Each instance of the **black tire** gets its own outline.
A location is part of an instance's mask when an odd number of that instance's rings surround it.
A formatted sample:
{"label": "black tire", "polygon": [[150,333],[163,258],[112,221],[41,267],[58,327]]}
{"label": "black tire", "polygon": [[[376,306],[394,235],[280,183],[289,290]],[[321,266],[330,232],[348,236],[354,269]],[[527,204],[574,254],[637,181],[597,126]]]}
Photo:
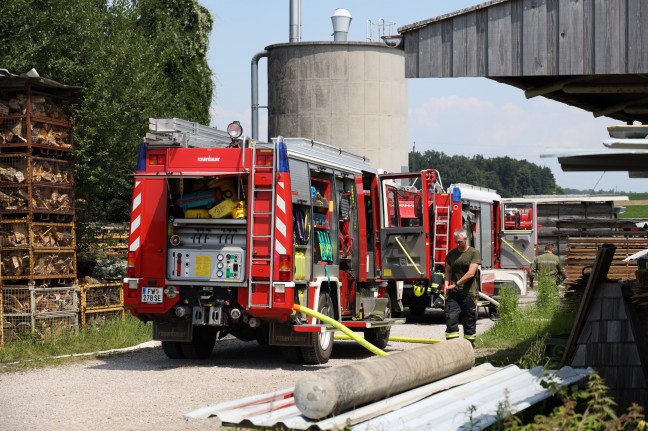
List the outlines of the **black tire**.
{"label": "black tire", "polygon": [[[390,333],[391,326],[387,326],[382,328],[378,328],[366,329],[364,332],[365,340],[377,347],[381,349],[385,348],[388,344]],[[390,318],[392,313],[391,310],[391,301],[388,301],[384,314],[385,319]]]}
{"label": "black tire", "polygon": [[304,363],[304,359],[302,354],[302,350],[300,347],[286,346],[281,346],[281,352],[282,356],[286,362],[296,364],[300,364]]}
{"label": "black tire", "polygon": [[412,316],[419,317],[423,316],[425,313],[426,307],[424,306],[410,306],[409,309],[409,311]]}
{"label": "black tire", "polygon": [[256,338],[257,343],[262,346],[269,346],[269,325],[265,324],[262,325],[262,326],[258,328],[258,330]]}
{"label": "black tire", "polygon": [[182,350],[181,345],[182,343],[178,342],[166,341],[162,341],[162,348],[166,356],[171,359],[184,359],[185,357]]}
{"label": "black tire", "polygon": [[[333,348],[334,334],[332,331],[326,331],[315,334],[312,334],[310,346],[301,348],[302,355],[305,364],[316,365],[328,362]],[[321,292],[319,298],[318,312],[332,318],[334,317],[334,312],[332,299],[328,293]]]}
{"label": "black tire", "polygon": [[211,326],[194,326],[192,341],[187,343],[180,343],[182,352],[187,359],[205,359],[211,356],[211,354],[215,345],[216,335],[216,328]]}

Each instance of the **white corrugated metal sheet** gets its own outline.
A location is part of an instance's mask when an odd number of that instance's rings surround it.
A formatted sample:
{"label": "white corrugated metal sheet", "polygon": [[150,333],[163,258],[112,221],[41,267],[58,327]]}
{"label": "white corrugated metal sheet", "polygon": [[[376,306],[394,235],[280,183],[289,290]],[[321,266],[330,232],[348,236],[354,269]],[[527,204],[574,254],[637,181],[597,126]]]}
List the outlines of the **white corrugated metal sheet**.
{"label": "white corrugated metal sheet", "polygon": [[379,429],[392,430],[434,429],[439,430],[463,430],[482,429],[496,422],[498,406],[505,402],[509,405],[511,413],[516,413],[550,396],[550,392],[541,385],[542,381],[552,381],[558,387],[571,384],[587,376],[591,370],[566,367],[559,370],[544,370],[540,367],[529,370],[521,369],[513,365],[502,368],[496,368],[489,364],[484,364],[472,369],[331,418],[319,421],[312,421],[302,416],[295,405],[292,388],[217,404],[190,412],[184,416],[191,419],[206,419],[216,415],[224,425],[239,426],[271,427],[279,425],[298,430],[338,430],[349,429],[370,431]]}

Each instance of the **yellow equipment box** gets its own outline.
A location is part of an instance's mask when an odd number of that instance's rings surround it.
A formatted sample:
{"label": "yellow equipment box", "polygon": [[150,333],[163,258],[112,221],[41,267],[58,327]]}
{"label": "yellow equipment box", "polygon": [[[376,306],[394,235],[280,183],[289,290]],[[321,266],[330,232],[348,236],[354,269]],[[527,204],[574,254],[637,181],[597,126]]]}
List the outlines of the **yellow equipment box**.
{"label": "yellow equipment box", "polygon": [[205,209],[189,209],[185,211],[185,218],[202,219],[206,219],[210,218],[209,210]]}
{"label": "yellow equipment box", "polygon": [[231,212],[234,205],[234,201],[230,199],[226,199],[221,202],[209,210],[209,213],[212,218],[222,218],[231,217]]}

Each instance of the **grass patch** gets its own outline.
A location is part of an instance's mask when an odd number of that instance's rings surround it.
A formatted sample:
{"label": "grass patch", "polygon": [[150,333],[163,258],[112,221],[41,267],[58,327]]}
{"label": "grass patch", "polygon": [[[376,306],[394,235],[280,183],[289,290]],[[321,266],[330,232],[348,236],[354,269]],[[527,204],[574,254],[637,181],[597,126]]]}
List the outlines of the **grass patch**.
{"label": "grass patch", "polygon": [[617,216],[621,219],[636,218],[648,218],[648,205],[629,205],[625,207],[625,212]]}
{"label": "grass patch", "polygon": [[530,368],[541,365],[546,365],[548,359],[544,355],[546,340],[549,336],[563,334],[571,330],[579,304],[575,302],[565,302],[560,299],[557,287],[548,280],[540,279],[539,284],[536,303],[520,309],[517,304],[518,297],[516,291],[511,287],[503,287],[500,292],[499,307],[500,320],[487,332],[479,336],[477,347],[493,353],[477,358],[478,363],[490,363],[496,366],[503,366],[515,364],[523,368]]}
{"label": "grass patch", "polygon": [[35,333],[27,334],[16,340],[6,343],[4,348],[0,348],[0,364],[11,364],[11,367],[4,367],[4,371],[11,369],[58,364],[70,359],[50,359],[59,356],[95,352],[132,346],[148,341],[152,339],[151,326],[143,323],[127,313],[125,320],[114,319],[92,325],[77,333],[67,333],[39,338]]}

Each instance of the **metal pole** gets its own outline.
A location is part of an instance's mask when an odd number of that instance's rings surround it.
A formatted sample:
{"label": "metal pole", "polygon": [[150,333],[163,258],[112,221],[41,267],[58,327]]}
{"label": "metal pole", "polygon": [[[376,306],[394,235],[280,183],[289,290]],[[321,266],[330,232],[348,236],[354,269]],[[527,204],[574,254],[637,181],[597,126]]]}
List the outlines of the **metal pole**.
{"label": "metal pole", "polygon": [[254,55],[251,62],[251,127],[251,135],[253,140],[258,140],[259,105],[258,100],[258,63],[261,58],[268,57],[269,53],[264,50]]}

